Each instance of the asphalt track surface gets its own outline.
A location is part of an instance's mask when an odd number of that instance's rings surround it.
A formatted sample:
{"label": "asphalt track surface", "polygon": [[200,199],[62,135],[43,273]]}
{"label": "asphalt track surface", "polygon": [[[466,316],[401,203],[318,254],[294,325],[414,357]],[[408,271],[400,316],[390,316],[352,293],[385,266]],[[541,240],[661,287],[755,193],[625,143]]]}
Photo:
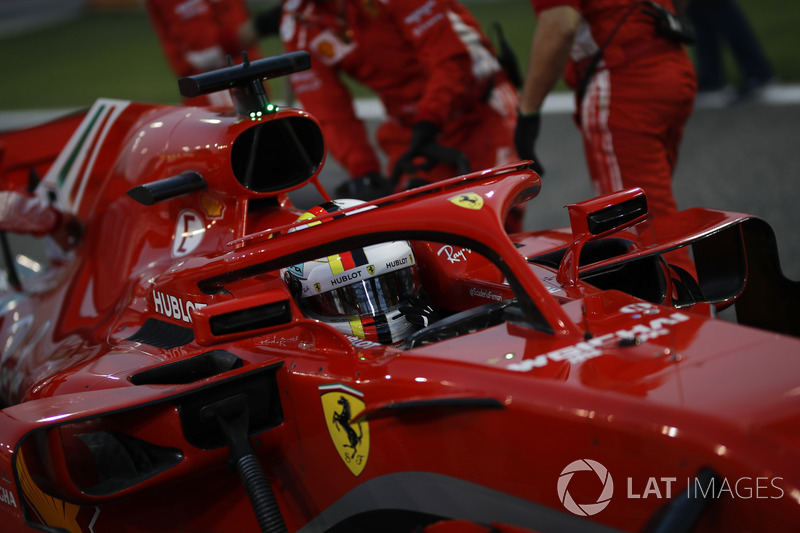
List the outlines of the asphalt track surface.
{"label": "asphalt track surface", "polygon": [[[800,86],[786,86],[772,90],[758,99],[726,106],[698,102],[686,129],[673,185],[679,208],[703,207],[748,213],[764,219],[775,229],[782,267],[787,277],[800,281],[800,125]],[[532,230],[569,225],[565,205],[595,196],[588,177],[580,135],[572,120],[570,95],[555,95],[546,102],[537,152],[546,170],[541,193],[526,205],[525,230]],[[52,110],[40,112],[20,111],[0,112],[0,131],[35,124],[58,112]],[[330,156],[321,174],[321,182],[330,190],[348,177]],[[381,119],[380,106],[368,101],[358,106],[359,112],[373,129]],[[308,187],[291,195],[296,206],[307,208],[319,202],[320,196]]]}

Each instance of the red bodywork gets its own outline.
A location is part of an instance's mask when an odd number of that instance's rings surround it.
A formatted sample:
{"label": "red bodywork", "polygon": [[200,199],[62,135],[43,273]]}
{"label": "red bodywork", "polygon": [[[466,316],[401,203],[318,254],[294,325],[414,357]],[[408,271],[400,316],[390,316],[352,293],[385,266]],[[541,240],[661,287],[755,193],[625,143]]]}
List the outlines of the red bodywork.
{"label": "red bodywork", "polygon": [[[35,198],[81,228],[64,241],[45,236],[41,261],[17,258],[18,280],[0,293],[0,398],[0,521],[3,531],[290,531],[556,531],[796,531],[800,525],[800,351],[797,285],[781,275],[771,229],[762,221],[742,214],[695,208],[652,224],[640,189],[570,205],[571,227],[508,236],[501,223],[514,203],[534,199],[542,184],[525,163],[478,172],[382,199],[369,209],[299,231],[287,232],[302,211],[292,206],[287,192],[315,184],[325,155],[317,121],[298,109],[248,117],[220,108],[170,107],[101,99],[87,112],[28,130],[1,135],[3,189],[11,193],[8,213]],[[415,347],[403,349],[352,339],[302,314],[280,274],[281,267],[396,238],[411,240],[427,294],[449,317]],[[219,419],[224,405],[241,401],[248,439],[275,502],[248,493]],[[668,266],[663,253],[691,245],[698,268],[687,278]],[[145,186],[179,176],[183,189],[160,198]],[[6,232],[28,231],[23,219],[9,215],[1,221]],[[724,308],[734,309],[739,322],[711,317]],[[31,168],[42,180],[29,188]]]}

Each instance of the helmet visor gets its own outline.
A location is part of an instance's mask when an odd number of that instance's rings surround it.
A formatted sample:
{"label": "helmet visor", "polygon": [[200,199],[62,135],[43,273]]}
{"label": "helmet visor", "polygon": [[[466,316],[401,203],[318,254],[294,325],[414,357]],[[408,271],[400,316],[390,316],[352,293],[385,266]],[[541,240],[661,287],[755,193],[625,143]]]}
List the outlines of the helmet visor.
{"label": "helmet visor", "polygon": [[417,292],[419,288],[416,266],[394,271],[302,299],[300,303],[310,313],[324,317],[345,317],[365,315],[375,315],[393,310]]}

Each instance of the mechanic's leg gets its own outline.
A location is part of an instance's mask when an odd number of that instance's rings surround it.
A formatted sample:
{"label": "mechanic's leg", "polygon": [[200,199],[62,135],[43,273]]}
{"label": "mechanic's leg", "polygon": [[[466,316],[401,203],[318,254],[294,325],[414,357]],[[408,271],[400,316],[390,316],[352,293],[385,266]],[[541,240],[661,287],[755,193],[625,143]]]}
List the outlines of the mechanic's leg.
{"label": "mechanic's leg", "polygon": [[[683,126],[691,110],[691,100],[677,98],[646,87],[637,86],[637,82],[624,76],[615,77],[613,86],[610,72],[603,70],[597,73],[588,90],[581,109],[581,123],[587,162],[596,193],[603,194],[631,187],[640,187],[646,192],[650,216],[654,219],[676,213],[678,209],[672,192],[672,177]],[[671,254],[669,260],[693,273],[694,267],[687,251]],[[638,79],[647,77],[638,72]],[[648,96],[643,98],[641,90]]]}
{"label": "mechanic's leg", "polygon": [[716,20],[714,2],[710,0],[698,0],[688,2],[686,12],[694,26],[697,34],[697,41],[694,48],[697,74],[698,78],[698,91],[710,91],[722,89],[725,84],[724,66],[718,28],[722,25],[721,21]]}

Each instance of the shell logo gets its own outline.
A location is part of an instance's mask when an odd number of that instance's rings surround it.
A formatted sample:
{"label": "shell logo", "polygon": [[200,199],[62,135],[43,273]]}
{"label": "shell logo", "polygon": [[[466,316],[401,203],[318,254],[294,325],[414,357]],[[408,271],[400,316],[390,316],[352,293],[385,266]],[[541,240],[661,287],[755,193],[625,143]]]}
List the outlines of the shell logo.
{"label": "shell logo", "polygon": [[200,198],[200,204],[205,213],[211,218],[220,218],[224,211],[224,204],[220,201],[207,195],[202,195]]}
{"label": "shell logo", "polygon": [[317,50],[319,54],[325,57],[330,59],[334,57],[335,53],[334,47],[332,43],[327,41],[322,41],[324,42],[319,43]]}
{"label": "shell logo", "polygon": [[[610,501],[613,495],[613,481],[611,475],[601,463],[590,459],[579,459],[566,466],[559,476],[557,487],[559,499],[567,510],[576,515],[581,516],[591,516],[597,514],[606,508]],[[568,490],[568,486],[575,473],[582,471],[590,471],[596,474],[603,486],[602,490],[595,503],[577,504]]]}

